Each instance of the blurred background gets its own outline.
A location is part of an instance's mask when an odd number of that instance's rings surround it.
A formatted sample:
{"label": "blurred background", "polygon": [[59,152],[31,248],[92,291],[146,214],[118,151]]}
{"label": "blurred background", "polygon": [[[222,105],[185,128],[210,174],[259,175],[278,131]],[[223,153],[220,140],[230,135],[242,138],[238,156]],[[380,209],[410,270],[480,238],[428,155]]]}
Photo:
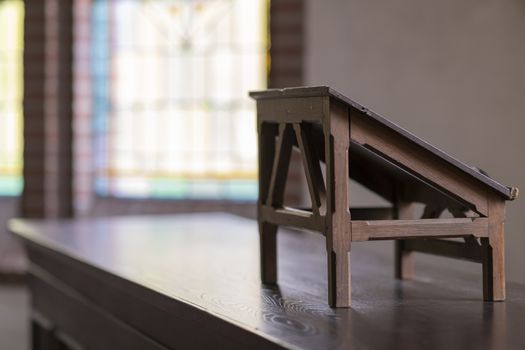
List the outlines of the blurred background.
{"label": "blurred background", "polygon": [[[45,218],[206,211],[227,211],[254,218],[257,193],[257,164],[255,105],[247,96],[248,90],[305,85],[329,85],[466,163],[478,167],[503,184],[525,188],[525,39],[525,2],[518,0],[449,1],[305,0],[114,0],[0,0],[0,281],[21,283],[26,260],[18,244],[6,233],[5,222],[12,217],[32,217]],[[525,201],[521,198],[507,205],[507,279],[525,284]],[[300,202],[308,195],[294,157],[287,194],[292,201]],[[351,185],[351,201],[356,205],[386,205],[358,185]],[[480,272],[479,265],[428,257],[417,257],[464,269]],[[0,302],[16,298],[25,298],[22,293],[0,294]],[[392,251],[392,242],[372,243],[380,250]]]}

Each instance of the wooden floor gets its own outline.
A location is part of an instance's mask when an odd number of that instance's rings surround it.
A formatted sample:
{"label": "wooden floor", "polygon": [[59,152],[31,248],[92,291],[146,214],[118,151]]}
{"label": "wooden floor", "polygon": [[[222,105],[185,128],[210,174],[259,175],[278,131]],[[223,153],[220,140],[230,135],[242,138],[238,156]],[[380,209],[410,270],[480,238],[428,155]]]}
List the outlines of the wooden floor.
{"label": "wooden floor", "polygon": [[[60,222],[16,222],[11,228],[39,247],[33,256],[45,271],[34,271],[37,280],[44,282],[58,280],[75,290],[74,296],[83,296],[103,310],[168,348],[175,348],[181,341],[196,348],[210,340],[250,343],[249,337],[261,339],[262,344],[291,348],[320,349],[352,348],[359,349],[484,349],[525,349],[525,286],[508,283],[508,301],[502,303],[482,303],[481,273],[465,273],[438,266],[417,265],[417,280],[401,282],[393,278],[393,260],[373,250],[374,242],[353,245],[352,260],[353,305],[351,309],[330,309],[326,303],[326,279],[325,244],[322,236],[305,232],[283,231],[279,233],[279,287],[260,286],[259,279],[258,233],[255,221],[219,214],[182,216],[113,218]],[[34,303],[46,313],[53,309],[46,300],[37,298]],[[52,253],[46,266],[44,254]],[[61,315],[70,320],[73,315]]]}

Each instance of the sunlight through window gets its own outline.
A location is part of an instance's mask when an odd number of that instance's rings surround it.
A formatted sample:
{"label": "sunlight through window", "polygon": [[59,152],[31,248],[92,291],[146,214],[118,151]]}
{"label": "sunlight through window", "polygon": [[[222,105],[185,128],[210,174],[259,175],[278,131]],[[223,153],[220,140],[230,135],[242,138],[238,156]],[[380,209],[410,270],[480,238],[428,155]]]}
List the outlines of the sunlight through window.
{"label": "sunlight through window", "polygon": [[257,195],[257,158],[255,106],[247,96],[248,90],[265,88],[267,76],[267,0],[209,0],[205,1],[98,1],[93,4],[93,70],[95,117],[96,188],[99,194],[112,196],[223,199],[255,199]]}
{"label": "sunlight through window", "polygon": [[23,19],[24,7],[22,1],[9,0],[0,2],[0,195],[19,195],[22,188],[22,112],[23,78],[22,66],[23,56]]}

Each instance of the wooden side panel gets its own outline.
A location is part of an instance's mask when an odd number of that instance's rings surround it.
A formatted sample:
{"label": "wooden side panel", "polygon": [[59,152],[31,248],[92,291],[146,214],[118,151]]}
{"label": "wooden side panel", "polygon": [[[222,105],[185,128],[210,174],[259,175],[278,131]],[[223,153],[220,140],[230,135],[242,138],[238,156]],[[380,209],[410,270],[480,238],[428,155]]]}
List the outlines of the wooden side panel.
{"label": "wooden side panel", "polygon": [[351,120],[352,140],[387,158],[407,171],[431,183],[439,189],[465,204],[482,216],[488,216],[488,202],[486,189],[479,183],[475,181],[470,177],[418,146],[377,122],[359,113]]}
{"label": "wooden side panel", "polygon": [[306,121],[322,121],[324,114],[324,104],[328,97],[303,97],[299,98],[275,99],[261,100],[257,101],[257,114],[258,112],[259,123],[265,122],[298,123]]}
{"label": "wooden side panel", "polygon": [[[257,102],[259,149],[259,190],[258,213],[260,240],[260,253],[261,275],[263,283],[273,284],[277,283],[277,231],[279,225],[312,229],[323,233],[325,232],[324,217],[326,195],[317,153],[312,147],[312,139],[307,122],[321,122],[326,114],[328,97],[306,97],[304,98],[276,99],[261,100]],[[296,140],[300,149],[307,178],[313,206],[313,214],[288,208],[283,208],[284,193],[294,140]]]}
{"label": "wooden side panel", "polygon": [[31,273],[31,289],[33,296],[33,305],[34,309],[46,315],[57,328],[66,332],[76,339],[87,348],[98,349],[138,349],[162,350],[166,348],[123,323],[91,304],[77,293],[60,283],[42,270],[33,267]]}

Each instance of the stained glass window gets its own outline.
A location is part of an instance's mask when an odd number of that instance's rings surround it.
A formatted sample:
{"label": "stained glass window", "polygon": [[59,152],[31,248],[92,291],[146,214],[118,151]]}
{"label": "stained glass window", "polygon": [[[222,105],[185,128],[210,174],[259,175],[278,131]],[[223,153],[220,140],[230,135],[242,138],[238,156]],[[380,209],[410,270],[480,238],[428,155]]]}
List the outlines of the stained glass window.
{"label": "stained glass window", "polygon": [[93,9],[93,70],[95,118],[96,189],[99,194],[112,196],[223,199],[255,199],[257,194],[257,163],[255,106],[247,96],[248,90],[265,88],[267,73],[267,14],[268,0],[177,0],[121,1],[95,1]]}
{"label": "stained glass window", "polygon": [[17,195],[21,192],[22,186],[22,106],[23,84],[22,66],[23,56],[23,15],[24,9],[22,0],[0,0],[0,195]]}

